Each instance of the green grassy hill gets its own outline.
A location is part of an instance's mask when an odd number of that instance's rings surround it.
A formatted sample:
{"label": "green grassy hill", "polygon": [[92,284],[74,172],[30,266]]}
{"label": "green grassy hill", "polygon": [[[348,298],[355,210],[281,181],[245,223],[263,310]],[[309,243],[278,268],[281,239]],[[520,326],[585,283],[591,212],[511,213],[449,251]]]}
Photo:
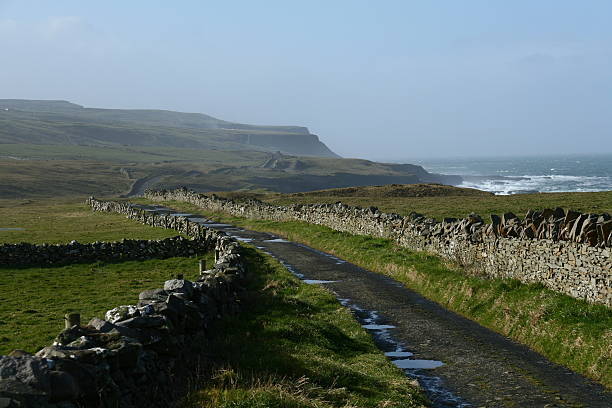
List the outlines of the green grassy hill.
{"label": "green grassy hill", "polygon": [[48,197],[53,196],[114,196],[126,194],[133,195],[151,187],[168,189],[184,186],[200,191],[254,190],[275,191],[288,193],[329,188],[392,183],[457,182],[457,178],[430,174],[418,166],[378,163],[365,160],[285,156],[257,151],[238,151],[153,147],[51,146],[16,144],[0,144],[0,198]]}
{"label": "green grassy hill", "polygon": [[306,156],[338,157],[314,135],[309,133],[308,128],[295,126],[259,126],[228,122],[201,113],[187,113],[159,110],[131,110],[86,108],[66,101],[35,101],[2,99],[0,103],[0,143],[60,145],[121,146],[146,146],[233,150],[248,150],[279,151]]}
{"label": "green grassy hill", "polygon": [[94,109],[63,101],[0,100],[0,198],[99,195],[97,196],[137,195],[147,188],[172,188],[184,186],[200,191],[261,190],[288,193],[323,189],[396,183],[417,183],[430,182],[458,184],[461,178],[431,174],[416,165],[378,163],[366,160],[340,158],[304,127],[290,126],[257,126],[228,122],[203,114],[153,110]]}

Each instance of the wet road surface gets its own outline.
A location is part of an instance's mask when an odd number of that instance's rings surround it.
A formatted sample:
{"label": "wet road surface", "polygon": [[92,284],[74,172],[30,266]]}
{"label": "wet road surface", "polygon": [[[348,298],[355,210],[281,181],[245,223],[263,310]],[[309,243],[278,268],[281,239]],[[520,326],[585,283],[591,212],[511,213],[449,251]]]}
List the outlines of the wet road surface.
{"label": "wet road surface", "polygon": [[365,270],[348,262],[301,244],[290,242],[267,233],[241,229],[225,224],[216,224],[194,214],[191,219],[220,230],[254,246],[278,259],[286,268],[307,283],[321,285],[333,292],[342,304],[351,309],[364,328],[370,332],[379,348],[410,377],[417,379],[428,395],[435,407],[612,407],[612,394],[603,387],[570,370],[550,362],[539,354],[494,332],[443,308],[437,304],[426,299],[389,277]]}

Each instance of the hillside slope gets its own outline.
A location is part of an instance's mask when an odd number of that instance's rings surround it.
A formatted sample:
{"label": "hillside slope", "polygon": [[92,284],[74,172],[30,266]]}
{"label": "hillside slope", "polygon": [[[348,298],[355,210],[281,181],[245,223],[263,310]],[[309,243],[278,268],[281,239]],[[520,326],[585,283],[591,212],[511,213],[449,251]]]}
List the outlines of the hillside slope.
{"label": "hillside slope", "polygon": [[287,126],[258,126],[227,122],[207,115],[157,110],[92,109],[63,101],[0,100],[0,198],[6,198],[72,195],[136,195],[146,188],[171,188],[186,186],[200,191],[263,190],[289,193],[333,188],[400,183],[431,183],[460,184],[461,177],[430,174],[419,165],[380,163],[365,160],[340,158],[305,127]]}
{"label": "hillside slope", "polygon": [[160,110],[132,110],[87,108],[65,101],[48,101],[0,99],[0,143],[23,144],[109,146],[115,145],[235,150],[279,151],[302,156],[331,157],[339,157],[306,128],[297,126],[261,126],[236,123],[225,121],[201,113],[188,113]]}

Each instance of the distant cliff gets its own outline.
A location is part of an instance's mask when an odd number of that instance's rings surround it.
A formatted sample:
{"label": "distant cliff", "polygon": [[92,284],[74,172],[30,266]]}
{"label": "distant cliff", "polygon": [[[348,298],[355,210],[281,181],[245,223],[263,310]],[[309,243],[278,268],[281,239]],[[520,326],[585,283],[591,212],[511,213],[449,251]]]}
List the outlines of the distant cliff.
{"label": "distant cliff", "polygon": [[295,126],[280,126],[250,125],[225,121],[200,113],[188,113],[160,110],[137,110],[88,108],[65,101],[53,101],[0,99],[0,143],[17,143],[51,145],[80,145],[103,146],[123,145],[132,146],[194,148],[205,149],[278,151],[299,156],[339,157],[305,127]]}

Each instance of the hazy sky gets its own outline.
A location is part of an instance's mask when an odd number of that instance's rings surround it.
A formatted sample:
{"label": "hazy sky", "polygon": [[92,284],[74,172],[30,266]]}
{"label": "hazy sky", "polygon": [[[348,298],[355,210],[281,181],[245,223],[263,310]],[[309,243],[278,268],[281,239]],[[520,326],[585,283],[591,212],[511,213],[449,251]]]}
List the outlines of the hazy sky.
{"label": "hazy sky", "polygon": [[156,108],[205,113],[227,120],[260,124],[289,124],[306,126],[342,156],[381,158],[535,153],[612,152],[612,1],[511,0],[335,1],[150,1],[61,1],[0,0],[0,98],[65,99],[91,107]]}

